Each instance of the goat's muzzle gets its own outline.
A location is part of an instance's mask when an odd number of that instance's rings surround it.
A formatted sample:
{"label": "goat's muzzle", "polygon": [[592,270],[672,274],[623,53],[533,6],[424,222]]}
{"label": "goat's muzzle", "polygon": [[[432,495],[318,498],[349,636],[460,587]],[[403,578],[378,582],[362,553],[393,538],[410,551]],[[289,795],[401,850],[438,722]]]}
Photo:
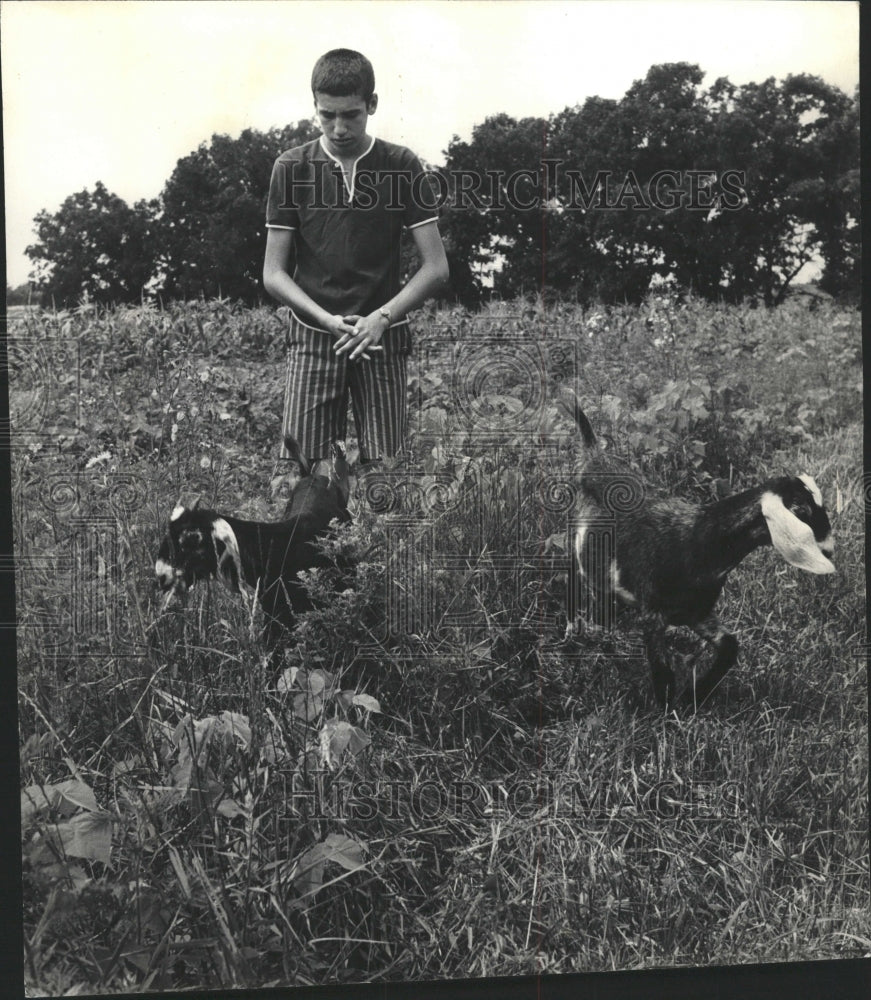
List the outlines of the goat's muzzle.
{"label": "goat's muzzle", "polygon": [[162,558],[158,558],[155,564],[155,576],[158,587],[165,596],[161,606],[161,611],[164,611],[174,603],[183,599],[189,588],[190,582],[185,577],[184,573]]}

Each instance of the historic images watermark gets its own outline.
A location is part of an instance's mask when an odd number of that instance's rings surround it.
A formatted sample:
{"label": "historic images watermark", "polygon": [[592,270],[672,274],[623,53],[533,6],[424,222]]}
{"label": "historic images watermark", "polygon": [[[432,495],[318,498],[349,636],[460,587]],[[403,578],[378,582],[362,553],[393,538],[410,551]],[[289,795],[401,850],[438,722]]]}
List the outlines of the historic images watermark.
{"label": "historic images watermark", "polygon": [[371,821],[377,819],[398,820],[408,816],[422,823],[437,823],[452,819],[479,821],[565,819],[598,826],[653,817],[662,820],[720,820],[737,817],[746,811],[746,792],[736,780],[650,780],[623,787],[613,781],[581,782],[566,775],[563,770],[542,770],[525,778],[513,776],[488,782],[431,778],[413,782],[380,778],[336,781],[330,771],[276,772],[272,790],[280,814],[289,818]]}
{"label": "historic images watermark", "polygon": [[81,425],[80,389],[81,358],[79,341],[71,337],[55,337],[9,336],[0,343],[0,363],[5,362],[9,383],[9,416],[0,418],[0,447],[8,449],[14,443],[16,447],[38,451],[51,446],[65,430],[52,425],[52,402],[61,395],[72,399],[74,428]]}
{"label": "historic images watermark", "polygon": [[[365,211],[378,205],[397,212],[410,204],[427,211],[491,211],[543,209],[556,212],[623,211],[627,210],[672,212],[678,209],[708,213],[735,211],[747,206],[746,171],[735,169],[660,170],[645,178],[633,171],[619,172],[601,169],[592,174],[570,167],[561,159],[545,158],[535,167],[516,170],[428,169],[418,173],[402,169],[374,170],[361,167],[354,173],[354,208]],[[345,206],[347,191],[342,183],[326,183],[322,170],[334,171],[339,168],[330,160],[304,163],[281,162],[284,193],[279,207],[334,210]]]}

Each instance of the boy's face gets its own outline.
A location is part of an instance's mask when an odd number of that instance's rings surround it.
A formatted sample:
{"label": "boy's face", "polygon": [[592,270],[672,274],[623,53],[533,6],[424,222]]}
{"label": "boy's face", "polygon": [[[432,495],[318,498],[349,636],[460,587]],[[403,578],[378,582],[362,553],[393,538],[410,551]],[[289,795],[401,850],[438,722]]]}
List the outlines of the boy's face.
{"label": "boy's face", "polygon": [[373,114],[377,106],[377,95],[373,95],[368,104],[360,95],[334,96],[318,91],[315,95],[315,110],[329,152],[338,157],[356,157],[364,151],[368,140],[366,129],[369,115]]}

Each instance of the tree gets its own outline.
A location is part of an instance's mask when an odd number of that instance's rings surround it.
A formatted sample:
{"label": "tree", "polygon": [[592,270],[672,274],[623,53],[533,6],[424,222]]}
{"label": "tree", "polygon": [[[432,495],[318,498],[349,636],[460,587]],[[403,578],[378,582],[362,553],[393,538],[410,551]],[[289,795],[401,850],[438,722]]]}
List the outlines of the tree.
{"label": "tree", "polygon": [[40,302],[39,296],[34,293],[30,282],[25,282],[13,288],[7,282],[6,289],[6,306],[28,305],[33,304],[37,306]]}
{"label": "tree", "polygon": [[56,214],[41,210],[34,219],[39,242],[27,247],[26,253],[35,264],[32,278],[44,301],[62,308],[73,306],[83,298],[99,303],[139,301],[152,272],[156,203],[139,201],[132,208],[98,181],[93,192],[85,190],[67,197]]}
{"label": "tree", "polygon": [[262,295],[261,276],[266,233],[265,210],[273,161],[282,151],[312,139],[320,134],[310,121],[301,121],[297,125],[263,132],[247,128],[236,140],[226,135],[214,135],[208,145],[204,143],[195,151],[180,160],[162,191],[158,267],[164,296],[186,298],[223,296],[255,303]]}
{"label": "tree", "polygon": [[[703,75],[698,67],[682,63],[651,68],[645,81],[636,82],[621,102],[591,96],[582,107],[569,108],[547,119],[516,120],[504,114],[489,118],[474,130],[470,144],[455,139],[449,148],[447,168],[453,184],[452,206],[444,223],[446,241],[477,270],[491,269],[494,291],[507,297],[529,290],[551,290],[586,302],[597,299],[609,302],[640,301],[656,274],[673,272],[675,251],[686,248],[686,234],[680,231],[678,218],[665,222],[666,214],[644,203],[634,205],[632,183],[646,200],[648,181],[663,169],[694,168],[703,156],[701,140],[711,129],[697,91]],[[463,204],[463,175],[504,179],[501,203],[470,210],[468,196]],[[631,186],[616,208],[612,199],[621,195],[624,183]],[[681,227],[702,223],[697,213]],[[537,178],[520,176],[523,171],[537,172]]]}
{"label": "tree", "polygon": [[506,114],[490,117],[474,128],[471,142],[463,142],[456,135],[448,146],[446,168],[450,197],[448,210],[442,222],[453,282],[463,299],[475,299],[475,284],[480,291],[484,285],[483,275],[490,272],[494,293],[509,298],[523,291],[539,291],[544,283],[541,270],[546,231],[542,206],[546,198],[537,181],[525,176],[514,176],[520,171],[537,170],[545,151],[547,120],[538,118],[517,120]]}
{"label": "tree", "polygon": [[[646,127],[622,102],[591,96],[581,107],[567,108],[550,120],[550,154],[564,164],[555,195],[559,208],[554,210],[548,237],[548,275],[559,290],[585,302],[637,302],[644,296],[658,268],[659,249],[651,243],[651,210],[643,205],[635,205],[630,180],[635,178],[643,195],[648,167],[637,154],[647,146]],[[628,197],[621,199],[625,184]]]}
{"label": "tree", "polygon": [[[736,87],[723,77],[704,91],[702,69],[689,63],[655,65],[617,101],[593,97],[546,120],[495,115],[474,129],[470,143],[454,138],[446,154],[453,201],[444,221],[446,242],[480,289],[482,272],[490,271],[494,291],[508,298],[528,290],[552,289],[583,301],[638,301],[655,276],[666,277],[703,298],[736,300],[757,295],[771,306],[780,302],[803,265],[822,256],[826,262],[822,286],[833,293],[858,287],[858,102],[808,74]],[[525,170],[539,172],[513,188],[529,207],[510,203],[494,204],[492,180]],[[479,179],[491,199],[474,204],[474,177]],[[543,160],[560,165],[545,172]]]}
{"label": "tree", "polygon": [[784,92],[803,123],[803,139],[808,151],[809,168],[805,177],[794,185],[793,194],[796,212],[804,222],[812,226],[819,252],[825,263],[819,286],[832,295],[846,295],[858,299],[860,292],[860,236],[859,111],[859,91],[851,98],[815,77],[802,75],[788,78],[784,85]]}
{"label": "tree", "polygon": [[710,92],[716,128],[715,161],[720,168],[729,165],[744,172],[748,204],[739,211],[721,214],[710,228],[728,250],[723,262],[724,280],[734,298],[758,294],[768,306],[782,303],[790,284],[803,267],[821,254],[829,262],[831,276],[842,267],[849,242],[850,219],[858,216],[858,192],[849,181],[857,162],[858,144],[857,127],[851,124],[852,102],[848,96],[817,78],[805,74],[787,77],[781,84],[773,79],[736,88],[721,79]]}

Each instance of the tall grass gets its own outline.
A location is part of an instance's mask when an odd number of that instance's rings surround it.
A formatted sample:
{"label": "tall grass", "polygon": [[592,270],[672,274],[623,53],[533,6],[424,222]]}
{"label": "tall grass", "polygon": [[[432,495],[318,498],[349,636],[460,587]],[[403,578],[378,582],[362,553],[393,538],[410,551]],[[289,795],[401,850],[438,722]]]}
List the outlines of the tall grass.
{"label": "tall grass", "polygon": [[[493,306],[476,318],[456,310],[427,313],[417,322],[419,369],[413,374],[411,455],[376,482],[358,483],[354,524],[329,545],[356,559],[355,587],[337,594],[327,573],[310,574],[321,605],[306,617],[276,670],[263,656],[257,608],[216,586],[198,586],[184,607],[163,610],[150,576],[165,517],[181,495],[264,520],[281,515],[283,466],[276,461],[284,328],[276,314],[216,303],[22,317],[15,331],[26,348],[13,354],[12,411],[20,415],[14,456],[27,977],[33,993],[166,989],[501,975],[854,956],[871,952],[868,906],[867,741],[858,314],[790,305],[774,312],[659,300],[611,312]],[[556,377],[576,377],[597,430],[653,487],[704,501],[780,471],[814,474],[833,515],[838,576],[822,580],[802,575],[762,549],[732,575],[720,610],[743,644],[739,663],[698,717],[663,716],[655,706],[632,622],[565,646],[566,485],[582,458],[553,402]],[[529,407],[530,374],[501,361],[500,344],[573,344],[577,371],[549,362],[533,374],[543,390],[532,435],[512,399]],[[458,403],[456,375],[481,337],[494,364]],[[684,676],[703,652],[692,636],[674,638],[676,665]],[[73,382],[51,365],[75,354],[79,367]]]}

